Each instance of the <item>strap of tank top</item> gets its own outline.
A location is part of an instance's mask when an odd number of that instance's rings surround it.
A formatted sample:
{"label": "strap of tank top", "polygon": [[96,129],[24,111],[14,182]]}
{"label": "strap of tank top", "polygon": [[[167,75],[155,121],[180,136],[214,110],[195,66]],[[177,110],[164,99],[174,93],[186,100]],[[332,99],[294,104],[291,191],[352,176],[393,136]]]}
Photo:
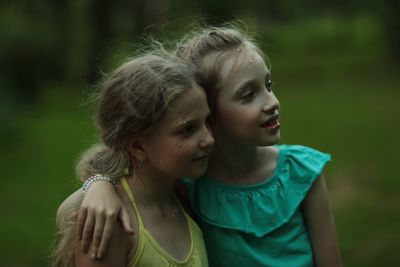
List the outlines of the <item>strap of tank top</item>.
{"label": "strap of tank top", "polygon": [[189,214],[188,214],[183,206],[179,200],[174,193],[174,197],[176,201],[177,202],[180,209],[184,215],[185,218],[189,228],[190,234],[192,237],[192,226],[194,222]]}
{"label": "strap of tank top", "polygon": [[[121,180],[122,185],[125,191],[136,214],[139,225],[140,228],[145,229],[144,226],[143,222],[135,202],[133,193],[129,186],[129,185],[125,177],[124,176]],[[187,214],[187,213],[177,197],[174,194],[174,197],[177,202],[180,209],[183,213],[185,218],[186,218],[191,236],[192,236],[192,233],[193,221],[189,214]]]}
{"label": "strap of tank top", "polygon": [[127,195],[134,210],[136,214],[137,219],[139,224],[139,228],[140,228],[144,229],[144,225],[141,217],[135,202],[133,193],[130,188],[128,183],[125,177],[124,176],[121,180],[122,185]]}

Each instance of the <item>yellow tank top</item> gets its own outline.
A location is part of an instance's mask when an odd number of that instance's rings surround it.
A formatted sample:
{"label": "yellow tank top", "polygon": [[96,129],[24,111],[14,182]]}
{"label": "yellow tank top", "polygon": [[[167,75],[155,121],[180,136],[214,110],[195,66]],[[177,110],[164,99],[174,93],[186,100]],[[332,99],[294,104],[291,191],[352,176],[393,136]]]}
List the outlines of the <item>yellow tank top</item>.
{"label": "yellow tank top", "polygon": [[121,181],[124,189],[128,196],[132,206],[136,214],[138,222],[138,246],[133,258],[129,260],[128,267],[141,266],[151,267],[176,266],[182,267],[186,266],[197,267],[201,267],[208,266],[207,255],[202,233],[200,229],[197,225],[185,211],[181,206],[180,207],[187,221],[191,239],[191,249],[186,259],[182,261],[176,259],[169,255],[157,242],[145,228],[139,212],[135,202],[133,193],[130,189],[128,184],[125,178],[122,178]]}

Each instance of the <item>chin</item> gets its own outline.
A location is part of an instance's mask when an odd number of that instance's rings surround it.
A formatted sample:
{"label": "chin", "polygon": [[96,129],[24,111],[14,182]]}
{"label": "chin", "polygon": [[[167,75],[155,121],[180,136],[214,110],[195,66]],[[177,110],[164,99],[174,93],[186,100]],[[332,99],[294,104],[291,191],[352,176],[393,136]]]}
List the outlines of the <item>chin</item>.
{"label": "chin", "polygon": [[207,169],[208,168],[205,168],[203,169],[198,172],[197,173],[195,176],[193,176],[194,179],[198,178],[202,176],[203,176]]}
{"label": "chin", "polygon": [[203,168],[194,170],[188,174],[184,175],[184,177],[192,179],[196,179],[200,177],[205,173],[207,168],[205,167]]}
{"label": "chin", "polygon": [[258,145],[259,146],[272,146],[278,144],[280,141],[280,136],[279,134],[273,138],[270,138],[262,140]]}

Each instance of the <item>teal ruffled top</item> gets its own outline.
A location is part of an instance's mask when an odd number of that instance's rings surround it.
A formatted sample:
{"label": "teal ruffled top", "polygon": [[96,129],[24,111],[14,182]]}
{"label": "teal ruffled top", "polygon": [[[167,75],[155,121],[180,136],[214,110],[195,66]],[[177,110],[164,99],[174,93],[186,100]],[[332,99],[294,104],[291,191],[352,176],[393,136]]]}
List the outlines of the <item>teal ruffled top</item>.
{"label": "teal ruffled top", "polygon": [[184,180],[189,192],[192,207],[202,228],[209,257],[209,266],[271,266],[275,267],[306,266],[313,266],[313,254],[302,212],[300,208],[303,200],[326,164],[331,159],[330,155],[304,146],[294,145],[278,145],[279,151],[278,163],[273,176],[258,184],[236,186],[222,183],[206,175],[197,180]]}

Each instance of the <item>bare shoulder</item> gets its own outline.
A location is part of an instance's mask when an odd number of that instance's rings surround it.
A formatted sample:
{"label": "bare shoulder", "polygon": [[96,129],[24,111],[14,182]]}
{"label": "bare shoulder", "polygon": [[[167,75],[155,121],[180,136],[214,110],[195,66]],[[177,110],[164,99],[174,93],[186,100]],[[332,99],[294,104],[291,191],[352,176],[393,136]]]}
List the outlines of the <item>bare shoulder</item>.
{"label": "bare shoulder", "polygon": [[[125,232],[120,224],[117,224],[113,232],[110,242],[109,248],[107,252],[102,259],[92,259],[90,253],[83,253],[81,249],[77,246],[75,253],[76,266],[79,267],[83,266],[86,267],[104,267],[108,266],[117,267],[127,266],[129,262],[132,248],[132,244],[130,236]],[[92,247],[90,247],[88,252],[92,251]]]}
{"label": "bare shoulder", "polygon": [[57,227],[60,229],[62,228],[71,211],[76,210],[78,209],[83,199],[83,194],[82,196],[81,190],[77,190],[69,196],[62,202],[57,211],[56,220]]}

